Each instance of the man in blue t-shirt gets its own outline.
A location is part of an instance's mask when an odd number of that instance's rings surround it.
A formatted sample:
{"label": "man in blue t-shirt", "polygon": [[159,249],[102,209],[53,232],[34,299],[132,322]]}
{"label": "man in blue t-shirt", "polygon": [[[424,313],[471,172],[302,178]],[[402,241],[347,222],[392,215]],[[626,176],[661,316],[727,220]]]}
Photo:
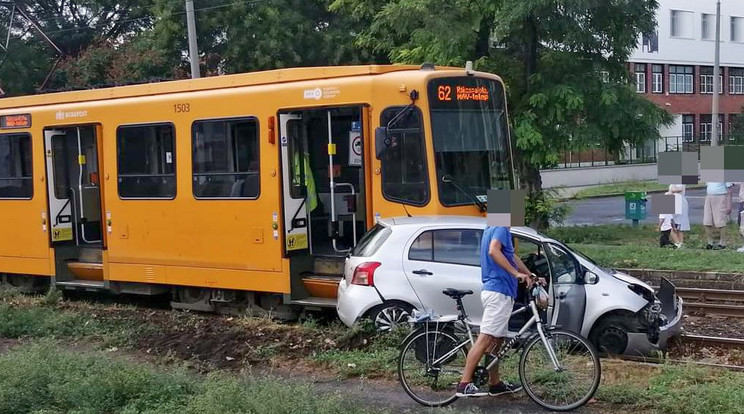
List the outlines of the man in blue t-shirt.
{"label": "man in blue t-shirt", "polygon": [[484,354],[498,348],[507,335],[508,323],[516,296],[518,282],[525,282],[529,289],[532,285],[531,273],[515,253],[509,227],[488,227],[484,231],[481,241],[481,251],[480,258],[483,287],[481,295],[484,310],[480,328],[480,334],[472,349],[468,352],[466,364],[462,379],[458,385],[456,396],[461,397],[470,397],[519,392],[522,388],[521,384],[511,384],[501,381],[497,365],[489,372],[489,391],[481,391],[472,382],[475,369]]}

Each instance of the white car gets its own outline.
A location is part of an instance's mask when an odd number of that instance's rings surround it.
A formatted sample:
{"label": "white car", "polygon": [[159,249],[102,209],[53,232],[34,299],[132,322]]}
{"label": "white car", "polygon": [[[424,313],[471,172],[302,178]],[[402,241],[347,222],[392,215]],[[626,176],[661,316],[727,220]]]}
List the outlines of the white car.
{"label": "white car", "polygon": [[[455,303],[441,292],[447,288],[468,289],[476,293],[463,298],[467,314],[472,322],[479,323],[483,312],[480,301],[481,273],[479,261],[481,236],[486,223],[484,218],[448,216],[410,217],[381,219],[362,239],[346,260],[343,280],[339,283],[337,313],[345,325],[350,326],[363,317],[371,318],[379,330],[390,329],[393,325],[406,322],[412,309],[443,315],[456,314]],[[675,286],[663,278],[659,292],[655,292],[649,285],[633,277],[599,266],[588,258],[571,250],[563,244],[526,227],[511,227],[515,250],[530,270],[548,280],[549,305],[546,316],[548,323],[579,333],[588,338],[598,349],[615,354],[646,355],[655,350],[664,350],[668,339],[681,332],[682,300],[676,295]],[[524,322],[515,318],[510,321],[510,331],[516,332]]]}

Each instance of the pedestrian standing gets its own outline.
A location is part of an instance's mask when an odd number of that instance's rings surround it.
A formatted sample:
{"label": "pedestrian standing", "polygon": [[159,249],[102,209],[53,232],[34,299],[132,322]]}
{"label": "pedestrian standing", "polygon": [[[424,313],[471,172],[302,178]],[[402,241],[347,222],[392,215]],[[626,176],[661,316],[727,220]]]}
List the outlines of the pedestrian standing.
{"label": "pedestrian standing", "polygon": [[[708,182],[707,185],[703,220],[707,241],[706,249],[718,250],[726,247],[724,239],[725,234],[724,229],[727,224],[731,210],[730,189],[734,183],[726,182]],[[713,241],[716,236],[718,236],[718,242]]]}
{"label": "pedestrian standing", "polygon": [[689,231],[690,229],[689,214],[689,206],[686,197],[686,186],[683,184],[671,184],[669,187],[669,193],[674,194],[676,198],[680,198],[681,210],[680,214],[675,214],[674,221],[676,225],[672,230],[676,237],[677,241],[676,245],[679,249],[683,246],[684,240],[684,232]]}
{"label": "pedestrian standing", "polygon": [[[741,218],[744,214],[744,181],[739,184],[739,201],[738,216],[739,234],[744,237],[744,224],[743,226],[744,220]],[[744,253],[744,246],[740,247],[742,248],[737,249],[737,252]]]}

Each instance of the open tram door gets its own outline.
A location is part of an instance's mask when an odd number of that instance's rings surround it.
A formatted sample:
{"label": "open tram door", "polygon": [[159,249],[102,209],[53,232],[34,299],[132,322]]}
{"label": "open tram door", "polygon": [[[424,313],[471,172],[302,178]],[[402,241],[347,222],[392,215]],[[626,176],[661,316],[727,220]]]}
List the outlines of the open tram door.
{"label": "open tram door", "polygon": [[102,182],[100,178],[101,162],[99,155],[101,147],[101,133],[99,125],[81,125],[46,129],[44,134],[49,212],[50,242],[55,251],[55,275],[53,282],[60,287],[87,289],[100,289],[104,288],[102,252],[104,245],[101,188]]}
{"label": "open tram door", "polygon": [[291,291],[289,302],[310,306],[335,306],[336,287],[342,276],[345,257],[363,235],[367,226],[366,192],[369,187],[365,182],[363,130],[362,120],[365,109],[360,106],[339,107],[296,110],[279,114],[282,173],[282,200],[284,253],[290,259]]}

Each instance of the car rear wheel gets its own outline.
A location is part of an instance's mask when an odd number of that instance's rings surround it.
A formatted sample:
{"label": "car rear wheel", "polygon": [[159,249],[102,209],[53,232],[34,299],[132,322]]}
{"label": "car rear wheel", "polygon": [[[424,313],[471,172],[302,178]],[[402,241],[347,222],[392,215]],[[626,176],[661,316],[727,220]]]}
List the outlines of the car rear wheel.
{"label": "car rear wheel", "polygon": [[388,332],[401,326],[405,326],[414,307],[404,302],[392,301],[384,303],[373,308],[368,312],[368,316],[373,322],[377,331],[382,332]]}
{"label": "car rear wheel", "polygon": [[619,316],[611,316],[602,319],[594,328],[589,336],[592,343],[600,352],[619,355],[624,353],[628,344],[628,340],[629,324],[626,318]]}

